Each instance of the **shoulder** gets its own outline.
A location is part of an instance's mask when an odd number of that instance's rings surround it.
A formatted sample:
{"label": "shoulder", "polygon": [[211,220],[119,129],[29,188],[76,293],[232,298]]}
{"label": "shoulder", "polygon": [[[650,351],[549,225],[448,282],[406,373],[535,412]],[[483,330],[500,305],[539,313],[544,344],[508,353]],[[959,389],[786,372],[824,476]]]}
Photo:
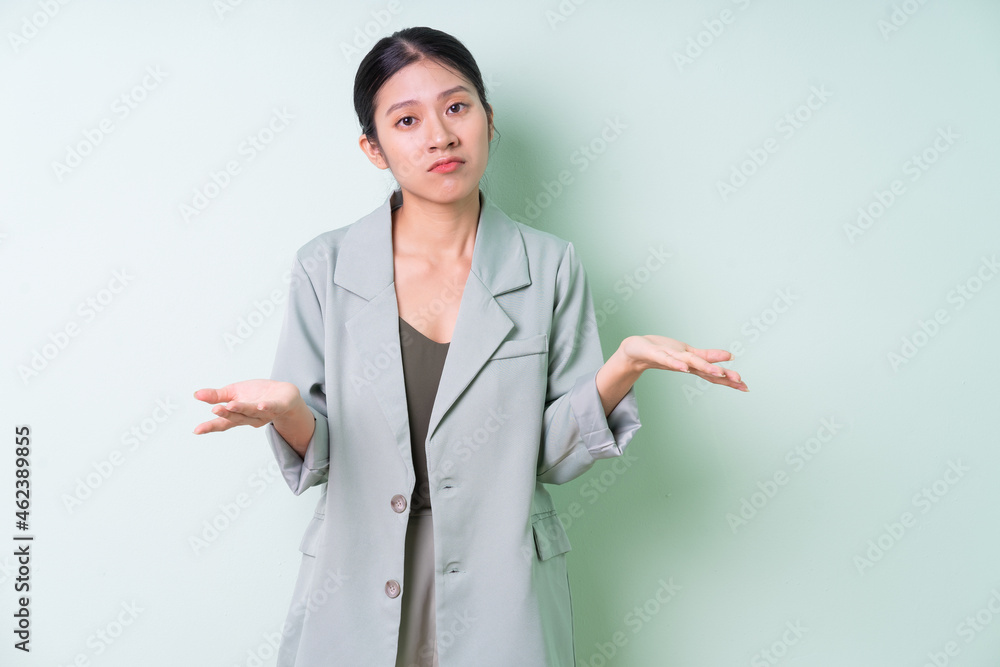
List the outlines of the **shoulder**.
{"label": "shoulder", "polygon": [[295,252],[295,258],[308,273],[312,273],[315,268],[320,265],[325,266],[332,263],[337,254],[337,250],[344,235],[344,228],[331,230],[315,236],[301,246]]}
{"label": "shoulder", "polygon": [[383,222],[388,213],[389,200],[387,200],[351,222],[318,234],[300,247],[296,253],[298,260],[304,264],[308,261],[332,264],[340,251],[345,245],[360,244],[366,247],[383,241]]}
{"label": "shoulder", "polygon": [[296,257],[304,266],[308,261],[327,263],[333,259],[348,229],[356,223],[352,223],[343,227],[324,232],[316,236],[301,246],[296,252]]}
{"label": "shoulder", "polygon": [[525,223],[513,221],[521,232],[532,276],[537,276],[546,281],[553,281],[560,286],[556,289],[566,289],[566,285],[578,280],[586,280],[585,269],[572,241],[567,240],[552,233],[531,226]]}
{"label": "shoulder", "polygon": [[351,245],[348,241],[352,229],[356,228],[373,214],[368,214],[348,224],[320,233],[303,244],[296,250],[292,268],[293,286],[305,283],[311,284],[314,291],[320,296],[324,295],[328,285],[332,285],[334,275],[342,250]]}
{"label": "shoulder", "polygon": [[357,230],[353,237],[357,243],[359,239],[367,239],[372,233],[371,228],[362,228],[366,222],[373,222],[377,209],[354,221],[336,228],[320,233],[299,247],[296,252],[296,260],[308,274],[314,275],[320,272],[327,274],[332,278],[332,272],[341,250],[350,244],[352,230]]}
{"label": "shoulder", "polygon": [[574,257],[573,243],[554,234],[511,219],[513,223],[521,234],[529,261],[559,266],[565,259]]}

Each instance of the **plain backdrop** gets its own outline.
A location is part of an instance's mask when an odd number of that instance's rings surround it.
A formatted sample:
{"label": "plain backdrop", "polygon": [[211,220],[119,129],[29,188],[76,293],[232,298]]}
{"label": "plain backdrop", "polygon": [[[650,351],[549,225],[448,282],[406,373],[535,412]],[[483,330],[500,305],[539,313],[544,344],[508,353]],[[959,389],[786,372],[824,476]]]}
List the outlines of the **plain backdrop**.
{"label": "plain backdrop", "polygon": [[405,26],[428,25],[455,35],[473,52],[486,80],[499,132],[483,188],[511,217],[574,242],[588,272],[606,358],[627,335],[652,333],[734,351],[749,394],[666,371],[647,371],[636,384],[643,426],[620,462],[602,461],[584,477],[551,490],[568,531],[578,666],[786,666],[988,665],[1000,654],[1000,506],[996,340],[1000,299],[997,166],[1000,147],[1000,6],[988,0],[623,2],[511,1],[502,3],[197,1],[143,2],[9,0],[0,6],[0,308],[4,453],[0,458],[2,627],[13,627],[15,577],[14,427],[31,427],[31,653],[18,652],[5,629],[0,664],[241,667],[271,664],[300,559],[297,547],[320,490],[295,497],[276,474],[263,432],[247,427],[195,437],[193,427],[213,416],[193,391],[270,374],[295,250],[318,234],[353,222],[384,202],[394,182],[361,153],[351,91],[357,65],[375,40]]}

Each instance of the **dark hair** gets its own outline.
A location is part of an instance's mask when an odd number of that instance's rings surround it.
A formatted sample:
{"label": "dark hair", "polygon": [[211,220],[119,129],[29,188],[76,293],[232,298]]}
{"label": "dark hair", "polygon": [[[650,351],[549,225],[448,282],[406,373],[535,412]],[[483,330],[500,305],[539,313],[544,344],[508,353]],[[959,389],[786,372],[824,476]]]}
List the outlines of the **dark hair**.
{"label": "dark hair", "polygon": [[464,77],[474,85],[480,101],[487,113],[488,119],[491,123],[492,108],[487,101],[484,83],[479,69],[472,55],[462,43],[450,34],[428,27],[411,27],[396,31],[390,36],[381,38],[361,61],[356,76],[354,86],[354,106],[363,132],[373,144],[378,145],[374,116],[376,95],[388,79],[405,66],[423,59],[432,60]]}

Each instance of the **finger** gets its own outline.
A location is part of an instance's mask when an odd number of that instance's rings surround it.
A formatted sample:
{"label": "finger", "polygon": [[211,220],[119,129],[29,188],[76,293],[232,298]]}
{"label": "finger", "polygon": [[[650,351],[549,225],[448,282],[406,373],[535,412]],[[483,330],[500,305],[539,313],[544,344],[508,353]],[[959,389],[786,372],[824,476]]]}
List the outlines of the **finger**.
{"label": "finger", "polygon": [[277,416],[273,411],[273,403],[262,401],[256,402],[233,401],[221,406],[230,413],[242,415],[252,420],[257,420],[263,423],[267,423]]}
{"label": "finger", "polygon": [[695,354],[702,359],[710,363],[727,361],[731,361],[735,358],[730,352],[720,349],[702,349],[687,345],[686,351]]}
{"label": "finger", "polygon": [[[686,352],[678,354],[688,366],[693,369],[709,375],[721,378],[725,377],[727,369],[711,364],[699,355],[692,352]],[[705,349],[701,352],[708,352]]]}
{"label": "finger", "polygon": [[224,418],[216,418],[197,425],[193,431],[194,434],[202,434],[223,431],[233,427],[235,424],[229,420]]}
{"label": "finger", "polygon": [[259,416],[260,413],[264,411],[263,402],[252,402],[238,401],[232,400],[224,405],[220,406],[229,412],[244,415],[250,417]]}
{"label": "finger", "polygon": [[658,368],[669,370],[684,372],[689,372],[689,365],[676,356],[671,351],[661,348],[656,349],[661,364]]}
{"label": "finger", "polygon": [[221,418],[227,419],[235,425],[241,425],[248,424],[258,426],[268,423],[269,419],[263,418],[255,414],[244,414],[237,412],[228,410],[223,406],[217,405],[212,408],[213,412]]}
{"label": "finger", "polygon": [[194,394],[195,398],[210,404],[219,403],[225,401],[230,401],[234,399],[232,385],[227,385],[219,389],[211,388],[205,388],[197,390]]}
{"label": "finger", "polygon": [[722,378],[712,375],[708,375],[696,370],[693,373],[712,383],[731,387],[743,391],[748,392],[749,390],[745,383],[737,377],[736,379],[731,377],[732,372],[728,373]]}
{"label": "finger", "polygon": [[721,349],[707,349],[705,350],[701,350],[703,358],[710,362],[717,362],[732,361],[735,357],[729,351]]}

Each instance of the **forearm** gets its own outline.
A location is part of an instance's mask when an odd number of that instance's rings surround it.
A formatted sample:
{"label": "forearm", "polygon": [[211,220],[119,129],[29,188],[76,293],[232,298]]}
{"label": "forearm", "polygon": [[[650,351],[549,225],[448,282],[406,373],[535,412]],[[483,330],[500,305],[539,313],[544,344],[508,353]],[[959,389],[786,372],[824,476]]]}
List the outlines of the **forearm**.
{"label": "forearm", "polygon": [[303,399],[299,400],[294,408],[285,415],[272,421],[274,428],[299,455],[304,458],[306,451],[315,431],[315,417]]}
{"label": "forearm", "polygon": [[632,366],[620,347],[596,373],[596,384],[606,416],[609,415],[631,388],[642,373],[642,370]]}

